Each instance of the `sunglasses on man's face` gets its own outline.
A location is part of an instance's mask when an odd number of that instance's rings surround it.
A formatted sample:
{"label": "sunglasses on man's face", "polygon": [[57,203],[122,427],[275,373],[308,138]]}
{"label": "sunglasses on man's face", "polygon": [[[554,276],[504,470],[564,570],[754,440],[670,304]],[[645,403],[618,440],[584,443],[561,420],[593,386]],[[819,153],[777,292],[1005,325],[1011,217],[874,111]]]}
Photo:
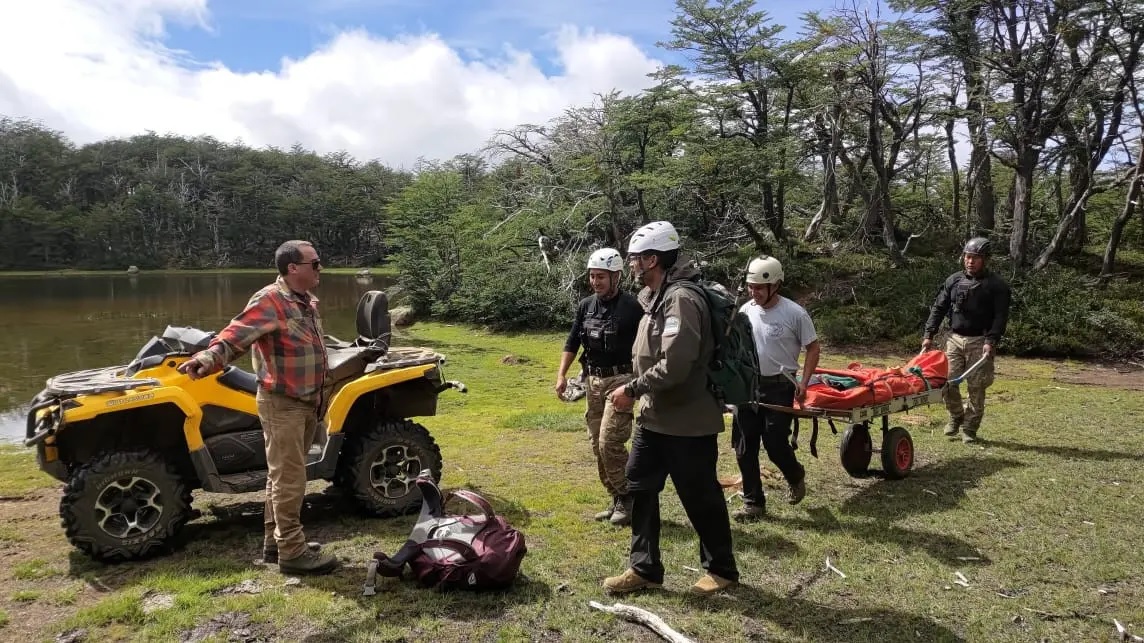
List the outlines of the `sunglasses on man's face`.
{"label": "sunglasses on man's face", "polygon": [[310,265],[313,269],[317,270],[321,268],[321,259],[316,259],[310,262],[296,262],[295,265]]}

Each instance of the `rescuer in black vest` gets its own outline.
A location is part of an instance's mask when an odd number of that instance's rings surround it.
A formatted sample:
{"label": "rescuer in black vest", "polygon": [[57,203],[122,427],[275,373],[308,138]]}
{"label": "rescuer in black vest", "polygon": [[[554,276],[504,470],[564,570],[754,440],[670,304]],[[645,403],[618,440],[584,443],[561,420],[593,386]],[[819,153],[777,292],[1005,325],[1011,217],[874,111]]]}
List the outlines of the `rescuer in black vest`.
{"label": "rescuer in black vest", "polygon": [[933,338],[945,318],[949,318],[951,334],[946,341],[945,352],[949,361],[949,378],[956,378],[981,359],[985,360],[965,379],[968,397],[964,404],[958,387],[946,387],[945,402],[951,417],[944,434],[951,437],[962,431],[964,443],[975,443],[984,413],[985,391],[994,382],[994,355],[1006,329],[1011,297],[1010,288],[1002,278],[986,268],[991,249],[989,239],[975,236],[966,243],[963,250],[964,270],[951,275],[944,283],[932,307],[925,328],[921,349],[928,350],[933,346]]}
{"label": "rescuer in black vest", "polygon": [[587,409],[585,414],[590,442],[597,461],[600,480],[612,499],[608,508],[594,515],[594,520],[607,521],[616,526],[630,525],[631,504],[625,472],[628,456],[626,444],[632,433],[633,416],[631,410],[621,411],[615,409],[607,394],[614,389],[625,386],[632,379],[632,348],[643,312],[636,298],[620,288],[624,261],[619,252],[608,247],[593,252],[587,264],[589,280],[593,294],[581,300],[561,358],[555,389],[558,396],[563,394],[567,385],[566,372],[575,358],[579,348],[584,347],[581,358],[586,384]]}

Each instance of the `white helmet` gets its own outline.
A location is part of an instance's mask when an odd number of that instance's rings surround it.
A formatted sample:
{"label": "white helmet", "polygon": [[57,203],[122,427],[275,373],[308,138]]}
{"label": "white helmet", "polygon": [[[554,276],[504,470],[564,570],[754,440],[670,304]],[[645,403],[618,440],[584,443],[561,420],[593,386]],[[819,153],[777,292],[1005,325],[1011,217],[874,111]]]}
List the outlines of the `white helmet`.
{"label": "white helmet", "polygon": [[613,272],[618,272],[623,270],[623,259],[621,255],[617,250],[610,248],[601,248],[593,253],[588,260],[587,265],[587,270],[598,269]]}
{"label": "white helmet", "polygon": [[775,284],[783,280],[784,276],[782,265],[777,258],[770,256],[762,256],[751,261],[748,267],[746,281],[749,284]]}
{"label": "white helmet", "polygon": [[679,249],[679,236],[672,224],[665,221],[658,221],[647,224],[636,231],[631,237],[627,254],[639,254],[650,251],[670,251]]}

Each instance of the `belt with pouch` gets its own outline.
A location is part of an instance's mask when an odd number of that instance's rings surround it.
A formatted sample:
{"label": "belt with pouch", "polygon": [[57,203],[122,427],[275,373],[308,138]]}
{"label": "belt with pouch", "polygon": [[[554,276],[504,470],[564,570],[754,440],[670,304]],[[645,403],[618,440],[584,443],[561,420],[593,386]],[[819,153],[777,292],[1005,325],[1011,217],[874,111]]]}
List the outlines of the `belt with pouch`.
{"label": "belt with pouch", "polygon": [[598,366],[584,365],[584,370],[587,375],[597,377],[611,377],[616,375],[632,373],[632,364],[628,363],[614,366]]}

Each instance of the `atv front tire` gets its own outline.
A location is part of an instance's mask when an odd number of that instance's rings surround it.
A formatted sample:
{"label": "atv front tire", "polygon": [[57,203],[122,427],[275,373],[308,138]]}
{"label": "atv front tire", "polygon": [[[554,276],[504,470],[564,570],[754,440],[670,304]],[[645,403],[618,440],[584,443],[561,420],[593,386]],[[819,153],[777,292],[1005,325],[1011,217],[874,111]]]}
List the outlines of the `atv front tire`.
{"label": "atv front tire", "polygon": [[167,551],[191,515],[191,494],[173,467],[158,454],[151,451],[106,452],[75,470],[67,484],[60,505],[60,516],[68,541],[94,559],[105,562],[117,562],[141,559]]}
{"label": "atv front tire", "polygon": [[351,437],[345,458],[346,467],[343,471],[344,488],[350,492],[363,510],[378,517],[391,517],[415,512],[420,509],[421,495],[414,482],[422,470],[429,469],[435,482],[440,479],[442,464],[440,449],[426,428],[409,420],[386,419],[378,422],[371,428]]}

